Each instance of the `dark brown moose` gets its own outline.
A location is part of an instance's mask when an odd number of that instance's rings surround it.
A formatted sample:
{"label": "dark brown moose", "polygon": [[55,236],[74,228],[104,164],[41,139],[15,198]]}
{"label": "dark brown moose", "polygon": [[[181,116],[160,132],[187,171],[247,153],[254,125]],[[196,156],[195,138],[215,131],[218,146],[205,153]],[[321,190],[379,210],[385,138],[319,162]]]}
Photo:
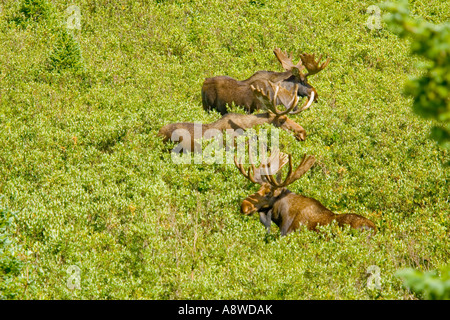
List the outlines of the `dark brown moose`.
{"label": "dark brown moose", "polygon": [[[304,105],[296,111],[291,111],[298,105],[299,97],[294,93],[298,90],[296,85],[291,92],[277,84],[270,83],[271,89],[266,93],[259,88],[252,87],[252,92],[257,100],[260,101],[269,112],[258,114],[242,114],[230,113],[226,114],[220,119],[210,124],[190,123],[189,122],[168,124],[162,127],[158,132],[158,136],[162,137],[165,143],[170,140],[181,143],[180,148],[189,152],[200,150],[200,145],[194,139],[203,137],[207,139],[212,137],[217,131],[223,131],[229,129],[236,130],[240,129],[244,130],[265,123],[269,123],[284,130],[293,132],[296,139],[302,141],[306,139],[306,132],[304,128],[286,116],[286,114],[296,114],[308,108],[312,103]],[[283,112],[277,108],[277,101],[286,108]]]}
{"label": "dark brown moose", "polygon": [[[280,181],[281,176],[279,171],[276,178],[274,174],[267,173],[273,157],[267,163],[263,163],[257,168],[252,164],[245,173],[242,163],[238,163],[235,155],[235,164],[242,174],[248,179],[254,183],[261,185],[260,189],[255,193],[249,196],[242,202],[241,211],[244,214],[249,215],[259,211],[261,223],[266,227],[269,233],[272,220],[280,229],[281,235],[285,235],[297,229],[302,225],[306,226],[310,230],[316,230],[317,226],[330,224],[333,220],[337,222],[339,226],[349,225],[353,228],[360,230],[373,230],[376,234],[376,226],[372,221],[357,214],[335,214],[324,206],[317,200],[294,193],[288,190],[286,186],[293,183],[309,170],[315,161],[314,156],[309,156],[305,155],[302,161],[295,171],[292,170],[292,158],[290,154],[287,161],[287,155],[277,151],[272,154],[279,157],[276,171],[288,162],[289,166],[288,173],[284,181]],[[250,159],[250,163],[254,162]]]}
{"label": "dark brown moose", "polygon": [[[285,70],[284,72],[263,71],[259,71],[255,73],[248,79],[241,81],[235,79],[228,76],[218,76],[210,78],[206,78],[202,87],[202,102],[203,108],[207,111],[214,109],[221,113],[222,115],[227,113],[227,107],[233,104],[243,107],[249,114],[261,108],[261,104],[254,96],[252,92],[251,86],[258,87],[265,91],[270,90],[269,81],[275,83],[280,82],[283,87],[290,91],[297,85],[297,95],[301,97],[308,97],[308,100],[317,101],[317,90],[308,83],[308,76],[315,74],[324,69],[330,63],[330,57],[320,65],[321,55],[316,62],[314,54],[309,54],[305,53],[300,55],[301,60],[295,65],[292,61],[292,54],[288,55],[277,48],[273,52]],[[307,75],[302,72],[305,67],[308,71]]]}

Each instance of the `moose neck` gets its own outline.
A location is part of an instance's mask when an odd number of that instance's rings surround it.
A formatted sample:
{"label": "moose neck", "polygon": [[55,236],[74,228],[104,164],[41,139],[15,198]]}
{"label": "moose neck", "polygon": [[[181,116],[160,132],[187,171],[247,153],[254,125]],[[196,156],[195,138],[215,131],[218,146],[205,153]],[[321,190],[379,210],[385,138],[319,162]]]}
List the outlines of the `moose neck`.
{"label": "moose neck", "polygon": [[281,216],[278,211],[279,210],[274,210],[274,208],[277,202],[283,199],[290,194],[293,194],[293,192],[292,192],[286,188],[282,188],[278,196],[277,196],[273,198],[272,204],[268,209],[264,209],[267,211],[270,210],[271,212],[271,219],[278,225],[281,220]]}

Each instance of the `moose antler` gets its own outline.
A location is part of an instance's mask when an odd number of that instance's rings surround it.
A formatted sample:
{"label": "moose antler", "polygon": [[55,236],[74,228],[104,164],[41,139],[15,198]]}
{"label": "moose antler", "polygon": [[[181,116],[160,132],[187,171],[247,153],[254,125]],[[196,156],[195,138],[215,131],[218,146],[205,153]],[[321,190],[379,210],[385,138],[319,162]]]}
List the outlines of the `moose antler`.
{"label": "moose antler", "polygon": [[300,55],[302,63],[306,68],[309,72],[304,76],[307,77],[317,73],[322,70],[328,65],[331,60],[330,56],[325,62],[324,62],[320,65],[319,66],[320,59],[321,61],[323,55],[321,54],[318,59],[319,60],[315,61],[315,54],[309,54],[305,53]]}
{"label": "moose antler", "polygon": [[[243,176],[252,182],[256,184],[260,184],[261,183],[258,178],[258,180],[254,178],[256,168],[255,170],[255,167],[251,160],[250,162],[251,166],[248,169],[247,173],[246,173],[244,168],[243,167],[242,159],[241,157],[238,164],[237,157],[235,154],[234,158],[234,162],[236,166],[240,171]],[[249,152],[249,154],[250,156],[251,152]]]}
{"label": "moose antler", "polygon": [[[298,97],[296,93],[298,90],[298,85],[296,84],[293,92],[289,92],[286,88],[281,87],[278,82],[276,85],[269,81],[269,84],[273,90],[267,89],[266,94],[262,88],[251,86],[251,90],[252,89],[256,98],[271,112],[279,116],[291,113],[292,109],[298,104]],[[283,111],[280,111],[277,107],[277,102],[279,101],[287,108]],[[271,96],[271,92],[273,92],[273,96]]]}
{"label": "moose antler", "polygon": [[[315,59],[315,54],[310,54],[304,53],[300,55],[300,60],[296,65],[292,61],[292,53],[289,55],[278,48],[274,49],[274,53],[277,58],[282,65],[285,70],[291,70],[294,75],[304,81],[309,76],[317,73],[322,70],[328,65],[332,58],[329,58],[319,66],[319,63],[323,55],[321,55],[316,62]],[[306,68],[308,72],[305,76],[301,71]]]}
{"label": "moose antler", "polygon": [[[288,160],[288,155],[280,152],[278,148],[274,148],[271,153],[271,156],[267,159],[265,154],[261,156],[261,164],[256,169],[253,161],[252,156],[251,150],[249,150],[249,158],[250,166],[246,173],[241,160],[238,162],[236,154],[234,157],[234,162],[236,166],[240,171],[242,175],[252,182],[256,184],[261,184],[267,181],[266,180],[263,175],[264,172],[266,174],[270,172],[275,175],[283,166],[287,164]],[[273,162],[278,159],[277,163]],[[242,158],[239,159],[242,160]]]}
{"label": "moose antler", "polygon": [[[314,100],[314,91],[311,98],[305,102],[305,103],[302,107],[295,111],[292,111],[297,105],[299,101],[299,97],[297,94],[298,88],[298,84],[295,85],[292,91],[290,91],[283,87],[278,84],[280,83],[275,84],[268,80],[273,92],[273,97],[271,97],[271,91],[269,88],[265,94],[264,90],[258,87],[251,86],[256,98],[271,112],[278,116],[281,116],[287,114],[297,114],[309,108]],[[280,111],[277,107],[278,101],[286,108],[284,111]]]}
{"label": "moose antler", "polygon": [[292,61],[292,54],[291,52],[288,56],[287,52],[283,52],[280,48],[274,48],[274,53],[277,58],[282,65],[282,67],[286,70],[291,70],[294,75],[304,80],[306,79],[302,72],[301,71],[306,67],[302,64],[302,60],[301,60],[296,64],[295,65]]}
{"label": "moose antler", "polygon": [[302,161],[295,171],[292,174],[292,156],[293,155],[289,154],[289,170],[287,176],[283,182],[277,181],[273,174],[271,174],[265,169],[264,174],[265,178],[266,176],[267,182],[276,188],[281,188],[291,184],[298,179],[308,171],[312,166],[315,162],[315,156],[309,156],[305,154]]}
{"label": "moose antler", "polygon": [[274,147],[271,153],[271,156],[267,159],[265,154],[263,153],[261,156],[261,164],[259,168],[260,172],[260,174],[269,172],[273,174],[277,173],[282,167],[288,163],[288,155],[282,152],[278,149],[278,148]]}

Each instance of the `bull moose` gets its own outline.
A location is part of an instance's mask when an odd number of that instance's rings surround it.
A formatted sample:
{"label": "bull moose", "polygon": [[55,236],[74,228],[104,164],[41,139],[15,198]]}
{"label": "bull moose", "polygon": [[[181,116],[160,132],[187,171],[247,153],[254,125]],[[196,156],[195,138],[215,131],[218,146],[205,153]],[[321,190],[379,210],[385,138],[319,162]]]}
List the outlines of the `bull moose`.
{"label": "bull moose", "polygon": [[[317,226],[330,224],[332,221],[336,221],[340,226],[349,225],[353,228],[360,230],[370,230],[376,233],[376,226],[371,220],[356,214],[335,214],[324,206],[317,200],[291,192],[285,187],[296,181],[310,169],[315,162],[314,156],[305,156],[295,171],[292,170],[292,157],[289,153],[288,160],[286,154],[280,152],[276,149],[269,160],[256,168],[251,159],[250,160],[251,165],[247,172],[243,169],[243,164],[234,157],[236,167],[240,170],[241,174],[252,182],[261,185],[260,189],[255,193],[247,197],[241,204],[241,212],[246,215],[250,215],[256,212],[259,212],[261,222],[266,228],[269,233],[272,220],[280,229],[281,235],[285,235],[298,229],[303,225],[310,230],[316,230]],[[286,178],[281,182],[280,168],[289,162],[289,169]],[[269,174],[268,168],[270,168],[272,160],[276,157],[279,157],[276,164],[278,168],[272,168],[271,173],[278,171],[277,177],[273,174]]]}
{"label": "bull moose", "polygon": [[[203,108],[207,111],[214,109],[223,115],[227,113],[227,105],[231,106],[233,103],[244,108],[246,112],[251,113],[262,108],[260,101],[254,97],[251,86],[258,87],[264,90],[271,90],[270,82],[279,83],[288,90],[292,90],[296,85],[297,91],[297,95],[301,97],[307,97],[311,101],[317,101],[318,96],[316,89],[308,83],[308,76],[315,74],[324,69],[329,63],[331,58],[320,64],[321,56],[315,61],[315,54],[309,54],[305,53],[300,55],[300,60],[296,65],[292,61],[292,54],[288,55],[277,48],[273,52],[285,70],[284,72],[264,71],[258,71],[249,78],[241,81],[235,79],[228,76],[218,76],[206,79],[203,84],[201,92]],[[308,72],[305,74],[302,72],[305,68]]]}
{"label": "bull moose", "polygon": [[[159,130],[158,136],[162,137],[164,142],[169,140],[178,141],[183,149],[190,152],[200,150],[200,145],[194,140],[198,131],[198,137],[209,138],[209,133],[214,134],[215,130],[223,131],[229,129],[235,130],[240,129],[244,130],[261,124],[268,123],[285,130],[293,133],[297,140],[302,141],[306,139],[306,132],[304,128],[292,120],[287,117],[287,114],[297,114],[309,108],[312,102],[310,101],[295,111],[292,110],[297,106],[299,99],[296,93],[299,89],[297,83],[291,91],[279,85],[269,82],[270,90],[265,91],[261,88],[252,86],[251,89],[254,96],[269,112],[257,114],[243,114],[229,113],[224,115],[218,120],[209,124],[197,124],[189,122],[167,124]],[[278,109],[277,105],[285,106],[285,110]]]}

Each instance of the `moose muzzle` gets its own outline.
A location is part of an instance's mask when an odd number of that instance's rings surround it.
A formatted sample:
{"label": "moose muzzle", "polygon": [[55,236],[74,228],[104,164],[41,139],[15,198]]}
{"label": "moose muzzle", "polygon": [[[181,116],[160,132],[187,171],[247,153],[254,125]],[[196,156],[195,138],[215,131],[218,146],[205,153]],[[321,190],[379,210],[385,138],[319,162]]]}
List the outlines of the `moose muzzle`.
{"label": "moose muzzle", "polygon": [[255,206],[249,201],[245,200],[244,199],[241,205],[241,213],[246,215],[250,215],[254,213],[256,210]]}

